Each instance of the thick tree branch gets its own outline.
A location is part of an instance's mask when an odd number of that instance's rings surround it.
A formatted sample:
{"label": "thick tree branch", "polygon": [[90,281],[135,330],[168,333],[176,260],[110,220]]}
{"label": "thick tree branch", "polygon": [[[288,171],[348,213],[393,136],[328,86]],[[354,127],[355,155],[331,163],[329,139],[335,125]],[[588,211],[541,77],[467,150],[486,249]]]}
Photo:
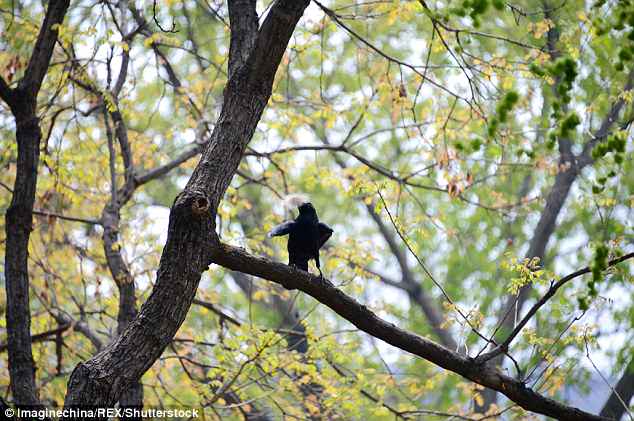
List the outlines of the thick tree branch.
{"label": "thick tree branch", "polygon": [[64,17],[69,6],[69,0],[51,0],[48,5],[47,12],[25,72],[24,78],[18,83],[18,89],[27,95],[35,98],[39,91],[44,78],[46,74],[53,51],[54,46],[57,40],[58,31],[57,26],[62,24]]}
{"label": "thick tree branch", "polygon": [[256,0],[228,0],[228,6],[231,31],[229,61],[229,76],[230,78],[236,73],[237,69],[246,63],[252,51],[257,39],[258,25],[258,16],[256,12]]}
{"label": "thick tree branch", "polygon": [[400,349],[411,353],[484,386],[499,391],[526,410],[553,417],[562,420],[580,420],[589,421],[606,419],[557,402],[539,394],[529,388],[523,383],[503,374],[490,365],[477,363],[475,359],[463,356],[434,342],[404,330],[378,317],[366,307],[344,293],[327,280],[289,266],[249,254],[243,249],[221,244],[212,250],[212,262],[232,270],[237,270],[275,282],[289,289],[298,289],[308,294],[333,310],[361,330]]}

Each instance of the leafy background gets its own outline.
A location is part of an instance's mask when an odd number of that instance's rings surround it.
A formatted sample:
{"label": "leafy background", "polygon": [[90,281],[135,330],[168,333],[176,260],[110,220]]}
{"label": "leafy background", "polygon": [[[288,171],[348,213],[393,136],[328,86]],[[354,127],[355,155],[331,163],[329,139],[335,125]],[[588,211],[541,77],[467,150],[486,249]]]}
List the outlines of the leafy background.
{"label": "leafy background", "polygon": [[[285,262],[285,241],[264,239],[267,230],[296,212],[284,203],[289,194],[306,193],[335,234],[321,254],[325,275],[383,317],[423,336],[438,337],[410,289],[420,289],[442,316],[442,325],[460,349],[475,355],[485,344],[456,310],[488,337],[494,332],[505,297],[532,282],[531,303],[552,279],[591,264],[598,274],[575,280],[550,301],[510,349],[530,386],[596,412],[601,403],[578,396],[607,396],[609,389],[601,377],[614,384],[631,358],[634,312],[631,262],[600,273],[605,258],[633,249],[632,212],[634,182],[631,151],[632,91],[623,91],[632,65],[633,11],[627,2],[468,1],[332,1],[312,4],[298,26],[277,75],[273,96],[219,212],[218,231],[224,240]],[[41,399],[61,406],[71,368],[96,352],[94,337],[106,344],[116,335],[118,293],[105,259],[99,219],[111,195],[110,157],[103,107],[120,111],[127,127],[134,163],[142,174],[204,144],[219,113],[226,76],[229,35],[227,5],[218,1],[160,1],[154,14],[151,2],[93,2],[76,0],[60,30],[60,41],[38,100],[44,136],[30,254],[32,333],[56,329],[62,315],[86,328],[65,330],[59,344],[52,340],[33,344]],[[483,392],[461,378],[370,338],[304,295],[214,267],[203,276],[194,305],[173,343],[143,377],[146,406],[202,406],[210,416],[239,419],[254,406],[280,418],[318,416],[345,419],[393,419],[396,412],[413,418],[449,414],[472,417]],[[122,211],[118,246],[133,275],[139,304],[150,294],[166,231],[168,209],[196,163],[195,155],[164,176],[140,187]],[[533,262],[523,260],[556,175],[565,169],[559,163],[561,139],[569,139],[573,153],[580,155],[615,102],[622,98],[626,105],[609,137],[598,141],[591,163],[579,174],[559,216],[539,272],[531,271]],[[41,1],[1,1],[0,71],[7,80],[20,78],[44,14]],[[0,211],[8,207],[16,163],[15,126],[8,108],[0,108]],[[283,308],[296,314],[307,332],[308,348],[304,354],[288,347]],[[500,398],[491,418],[527,419],[531,416]],[[124,52],[130,52],[130,68],[116,103],[110,96]],[[6,359],[0,360],[0,392],[7,396],[9,379]],[[120,152],[115,147],[115,182],[122,183],[124,170]],[[132,10],[148,22],[132,39],[124,37],[139,27]],[[233,391],[243,403],[234,406],[224,393]],[[264,16],[271,4],[261,1],[257,11]],[[508,359],[503,366],[512,375],[517,368]],[[416,255],[448,296],[429,278]]]}

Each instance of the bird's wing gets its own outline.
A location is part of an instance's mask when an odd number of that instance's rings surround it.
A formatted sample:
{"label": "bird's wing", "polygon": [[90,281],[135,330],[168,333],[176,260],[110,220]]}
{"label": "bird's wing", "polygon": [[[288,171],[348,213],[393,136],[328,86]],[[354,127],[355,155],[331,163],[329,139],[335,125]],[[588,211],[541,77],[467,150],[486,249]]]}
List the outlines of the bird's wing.
{"label": "bird's wing", "polygon": [[318,225],[319,237],[318,244],[318,248],[321,248],[326,241],[331,237],[334,231],[327,225],[321,222],[320,221]]}
{"label": "bird's wing", "polygon": [[295,223],[294,221],[287,221],[277,226],[276,226],[270,231],[266,234],[270,238],[276,236],[281,236],[289,234],[293,227]]}

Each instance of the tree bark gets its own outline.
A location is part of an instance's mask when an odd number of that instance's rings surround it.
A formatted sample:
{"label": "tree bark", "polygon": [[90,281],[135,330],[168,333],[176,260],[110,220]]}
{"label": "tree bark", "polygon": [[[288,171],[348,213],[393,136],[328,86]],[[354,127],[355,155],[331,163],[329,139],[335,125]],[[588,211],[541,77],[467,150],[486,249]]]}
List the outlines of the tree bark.
{"label": "tree bark", "polygon": [[28,265],[28,246],[30,234],[32,230],[32,216],[37,180],[37,168],[39,160],[39,145],[41,136],[39,122],[35,112],[35,100],[24,97],[17,99],[13,109],[16,122],[16,138],[18,145],[18,156],[15,181],[11,203],[6,214],[6,244],[5,267],[7,302],[7,310],[6,315],[9,369],[12,393],[17,405],[37,405],[39,401],[35,380],[35,365],[32,355],[30,328],[29,284]]}

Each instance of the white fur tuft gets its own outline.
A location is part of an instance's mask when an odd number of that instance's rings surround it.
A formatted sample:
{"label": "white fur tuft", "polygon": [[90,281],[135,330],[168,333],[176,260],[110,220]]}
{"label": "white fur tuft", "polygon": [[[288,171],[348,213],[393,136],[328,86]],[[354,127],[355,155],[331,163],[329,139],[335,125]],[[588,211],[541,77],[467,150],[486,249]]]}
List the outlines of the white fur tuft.
{"label": "white fur tuft", "polygon": [[284,205],[287,210],[294,210],[300,205],[304,203],[309,202],[309,197],[305,194],[289,194],[284,199]]}

